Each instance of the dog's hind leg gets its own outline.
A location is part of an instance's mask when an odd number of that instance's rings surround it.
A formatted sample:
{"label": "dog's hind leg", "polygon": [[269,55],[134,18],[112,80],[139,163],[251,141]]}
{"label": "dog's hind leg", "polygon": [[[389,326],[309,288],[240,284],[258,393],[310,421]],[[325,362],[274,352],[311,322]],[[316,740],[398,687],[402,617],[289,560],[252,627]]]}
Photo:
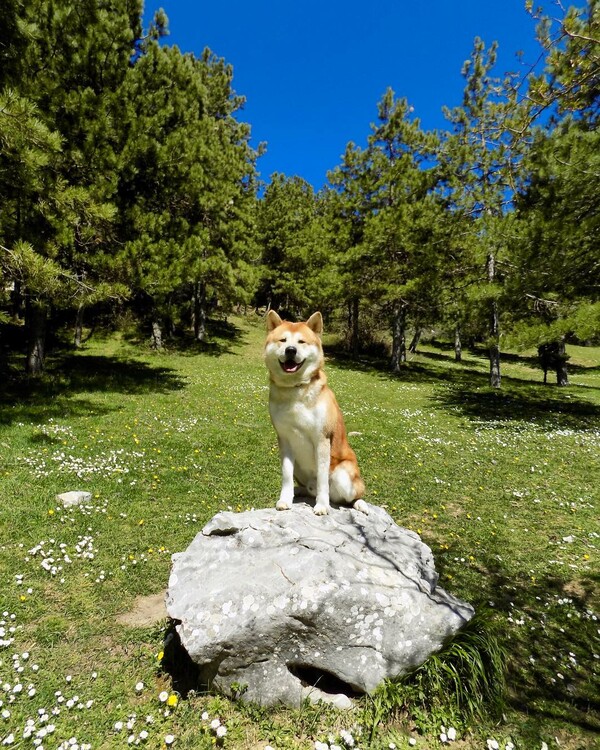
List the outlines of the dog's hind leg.
{"label": "dog's hind leg", "polygon": [[353,506],[354,509],[363,513],[366,515],[369,515],[369,511],[368,506],[365,500],[361,498],[359,498],[354,501]]}
{"label": "dog's hind leg", "polygon": [[360,511],[368,515],[368,506],[361,496],[364,492],[364,484],[360,477],[353,479],[349,472],[343,464],[339,464],[330,475],[330,493],[331,499],[339,504],[350,505],[355,509]]}

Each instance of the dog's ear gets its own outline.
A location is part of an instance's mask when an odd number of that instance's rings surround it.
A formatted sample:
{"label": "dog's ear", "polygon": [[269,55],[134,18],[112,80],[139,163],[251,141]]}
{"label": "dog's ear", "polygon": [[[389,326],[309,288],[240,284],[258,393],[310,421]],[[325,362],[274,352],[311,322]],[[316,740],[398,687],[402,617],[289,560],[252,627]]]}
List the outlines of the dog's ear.
{"label": "dog's ear", "polygon": [[323,331],[323,320],[322,316],[320,312],[316,312],[307,320],[306,324],[316,335],[321,336]]}
{"label": "dog's ear", "polygon": [[279,315],[273,310],[269,310],[267,317],[267,331],[269,333],[283,323],[283,322]]}

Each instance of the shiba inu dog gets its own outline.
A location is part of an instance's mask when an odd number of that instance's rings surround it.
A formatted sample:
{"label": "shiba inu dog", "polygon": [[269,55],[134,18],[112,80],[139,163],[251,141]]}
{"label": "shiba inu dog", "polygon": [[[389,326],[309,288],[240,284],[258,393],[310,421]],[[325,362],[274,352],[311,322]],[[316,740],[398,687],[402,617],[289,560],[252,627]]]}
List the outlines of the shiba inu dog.
{"label": "shiba inu dog", "polygon": [[267,335],[265,347],[265,361],[270,377],[269,409],[272,422],[277,433],[282,467],[282,488],[276,508],[283,511],[292,507],[295,493],[294,480],[299,484],[297,494],[313,496],[316,500],[314,511],[318,516],[329,513],[330,499],[337,503],[351,505],[358,510],[368,514],[368,506],[362,498],[364,489],[355,453],[348,443],[343,417],[333,392],[327,385],[321,341],[323,322],[320,311],[315,313],[304,323],[284,322],[277,313],[271,310],[267,316]]}

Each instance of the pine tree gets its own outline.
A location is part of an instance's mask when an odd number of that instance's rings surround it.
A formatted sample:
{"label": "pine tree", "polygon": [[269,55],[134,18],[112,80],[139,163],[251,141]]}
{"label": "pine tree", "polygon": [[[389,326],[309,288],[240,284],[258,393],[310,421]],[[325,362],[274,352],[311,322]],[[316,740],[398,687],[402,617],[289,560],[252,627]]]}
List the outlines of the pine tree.
{"label": "pine tree", "polygon": [[232,117],[241,101],[231,90],[232,69],[206,50],[201,60],[151,39],[129,72],[122,91],[124,132],[119,177],[120,236],[125,245],[122,260],[137,296],[148,303],[157,347],[164,318],[176,293],[186,286],[193,300],[193,316],[196,338],[203,340],[208,307],[218,305],[227,310],[234,302],[249,302],[255,283],[254,215],[255,207],[254,164],[256,154],[249,146],[249,127]]}
{"label": "pine tree", "polygon": [[368,293],[374,269],[369,260],[369,251],[365,241],[365,228],[373,207],[373,197],[377,187],[372,172],[369,151],[351,142],[346,147],[342,163],[327,175],[332,188],[328,203],[329,244],[331,248],[331,259],[340,281],[339,300],[347,310],[348,347],[353,354],[358,353],[361,337],[361,306],[368,300]]}
{"label": "pine tree", "polygon": [[9,89],[5,89],[0,98],[0,258],[0,281],[4,276],[4,285],[12,286],[12,308],[15,319],[21,314],[21,307],[25,304],[27,351],[25,366],[30,374],[37,375],[43,370],[45,353],[45,322],[49,300],[55,298],[61,289],[60,280],[67,274],[56,258],[55,227],[60,221],[61,184],[57,182],[54,165],[61,152],[62,141],[58,133],[49,129],[40,119],[38,110],[32,102]]}
{"label": "pine tree", "polygon": [[505,83],[491,75],[496,62],[497,46],[494,42],[487,50],[482,40],[476,38],[472,54],[463,67],[465,86],[462,106],[444,112],[453,128],[444,138],[440,159],[446,178],[453,210],[463,215],[463,229],[469,232],[473,252],[479,256],[479,272],[473,279],[474,293],[470,295],[475,304],[471,316],[482,310],[487,318],[487,344],[490,366],[490,386],[501,387],[500,359],[500,334],[502,284],[507,268],[505,263],[509,241],[507,209],[514,194],[516,171],[522,155],[511,136]]}
{"label": "pine tree", "polygon": [[332,248],[341,274],[350,332],[350,347],[354,352],[358,349],[359,329],[358,322],[361,303],[367,303],[378,319],[390,319],[392,335],[391,369],[398,371],[406,358],[406,332],[409,316],[417,330],[436,317],[439,297],[438,283],[443,244],[439,230],[442,213],[442,202],[435,190],[439,177],[432,160],[437,143],[436,136],[421,130],[419,120],[411,117],[412,109],[405,99],[397,99],[389,88],[378,105],[378,125],[373,125],[366,150],[349,143],[342,164],[329,175],[333,190]]}
{"label": "pine tree", "polygon": [[419,119],[411,118],[412,108],[405,99],[396,100],[392,91],[388,89],[378,106],[379,124],[374,128],[369,140],[371,169],[376,178],[376,188],[373,194],[373,209],[368,220],[365,235],[371,259],[375,266],[386,271],[373,278],[372,293],[392,319],[392,345],[391,368],[397,373],[406,358],[406,331],[409,314],[418,329],[430,317],[439,297],[438,280],[438,247],[435,235],[439,211],[439,205],[434,191],[439,173],[429,165],[438,141],[435,136],[421,130]]}
{"label": "pine tree", "polygon": [[537,345],[545,372],[550,364],[560,385],[568,385],[566,343],[568,336],[576,336],[581,340],[594,339],[600,326],[600,269],[598,259],[598,223],[597,200],[600,176],[598,125],[600,109],[600,8],[596,0],[588,0],[585,8],[571,7],[563,10],[562,18],[556,18],[530,6],[530,11],[538,20],[537,38],[544,52],[542,72],[535,67],[508,87],[511,100],[514,139],[527,145],[527,151],[519,181],[517,203],[517,241],[513,243],[511,258],[516,271],[511,278],[513,337],[523,346]]}
{"label": "pine tree", "polygon": [[568,118],[549,135],[540,135],[525,164],[526,186],[517,201],[518,232],[519,242],[513,247],[512,260],[516,270],[511,285],[511,293],[514,300],[514,337],[522,346],[537,345],[541,352],[551,350],[556,352],[551,369],[555,370],[559,386],[568,384],[565,345],[567,338],[573,336],[583,341],[596,339],[600,324],[600,256],[598,250],[599,218],[596,201],[600,190],[600,138],[597,130],[582,129],[581,124]]}
{"label": "pine tree", "polygon": [[533,66],[523,79],[517,79],[513,92],[515,98],[525,104],[522,130],[523,134],[543,115],[550,117],[550,123],[559,121],[568,114],[575,114],[580,122],[587,128],[593,128],[597,123],[600,112],[600,5],[597,0],[586,0],[585,7],[571,6],[566,8],[560,3],[556,4],[563,17],[556,15],[557,9],[553,6],[551,13],[545,12],[543,7],[527,0],[526,6],[531,16],[538,21],[537,39],[543,50],[543,70],[538,72],[538,66]]}
{"label": "pine tree", "polygon": [[289,178],[282,174],[274,173],[259,204],[258,217],[258,240],[262,254],[262,276],[259,289],[259,302],[293,316],[300,316],[309,305],[309,291],[306,283],[310,281],[309,264],[309,239],[312,224],[315,218],[316,200],[312,186],[299,176]]}
{"label": "pine tree", "polygon": [[[112,201],[115,185],[112,175],[115,161],[113,136],[116,124],[113,117],[116,90],[125,74],[139,37],[141,4],[136,0],[113,0],[107,3],[96,0],[75,4],[66,0],[37,0],[31,3],[13,5],[12,25],[17,31],[4,54],[9,63],[4,74],[5,98],[19,109],[23,133],[31,133],[33,139],[21,146],[30,155],[36,153],[43,159],[38,168],[21,175],[17,171],[11,175],[12,188],[5,187],[6,200],[1,210],[2,241],[11,252],[7,265],[14,281],[27,301],[25,322],[31,344],[41,355],[28,360],[30,371],[37,372],[43,368],[45,310],[51,305],[80,305],[82,299],[110,294],[110,264],[105,260],[115,211]],[[58,277],[66,281],[57,288],[52,285],[45,291],[31,286],[31,279],[36,278],[35,268],[43,261],[54,265]],[[33,130],[40,130],[32,118],[36,118],[53,138],[51,148],[43,147],[43,157]],[[36,265],[30,274],[22,264],[28,260]],[[2,158],[14,160],[15,154],[8,147]],[[27,240],[34,254],[23,251]]]}

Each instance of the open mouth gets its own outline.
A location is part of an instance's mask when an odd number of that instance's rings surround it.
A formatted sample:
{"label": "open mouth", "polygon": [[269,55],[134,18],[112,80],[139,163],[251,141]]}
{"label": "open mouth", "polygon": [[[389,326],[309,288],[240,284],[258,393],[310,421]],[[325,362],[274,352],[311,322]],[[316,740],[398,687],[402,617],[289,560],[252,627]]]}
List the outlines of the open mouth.
{"label": "open mouth", "polygon": [[301,368],[305,361],[297,362],[294,360],[286,360],[280,363],[281,367],[285,373],[292,373],[296,372]]}

